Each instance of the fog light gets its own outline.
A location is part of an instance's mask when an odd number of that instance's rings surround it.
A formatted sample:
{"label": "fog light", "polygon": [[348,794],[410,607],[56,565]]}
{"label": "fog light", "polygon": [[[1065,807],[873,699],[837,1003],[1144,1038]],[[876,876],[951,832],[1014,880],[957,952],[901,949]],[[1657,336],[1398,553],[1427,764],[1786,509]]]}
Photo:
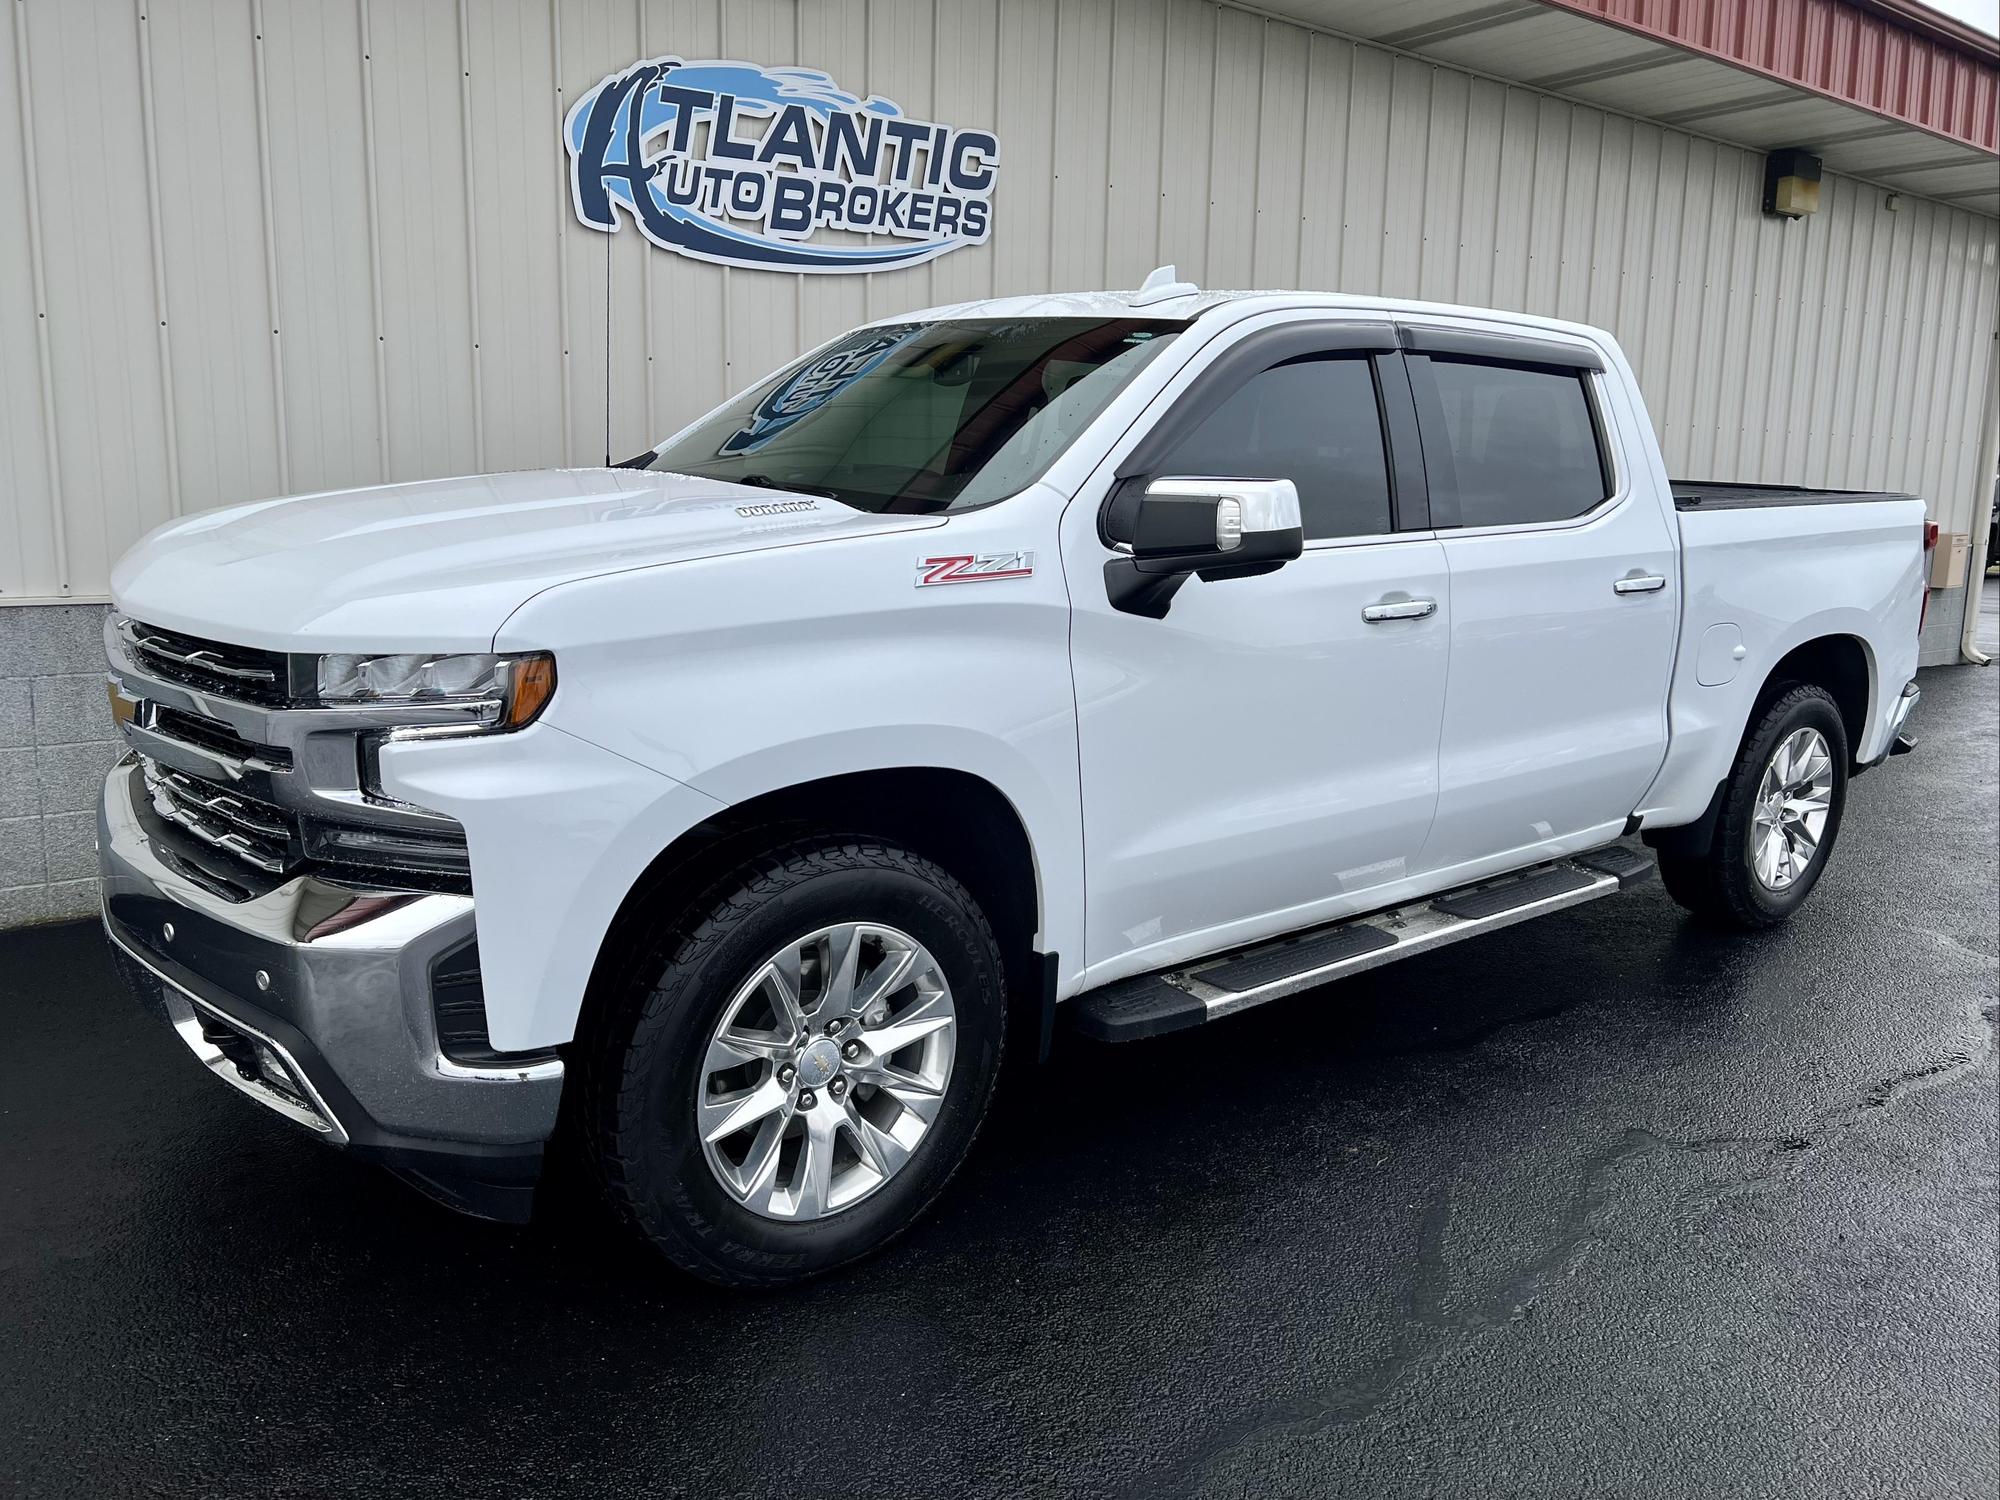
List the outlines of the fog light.
{"label": "fog light", "polygon": [[469,872],[469,854],[462,834],[434,834],[346,825],[317,827],[307,830],[308,853],[313,857],[341,863],[379,864],[385,867],[447,875],[463,875]]}

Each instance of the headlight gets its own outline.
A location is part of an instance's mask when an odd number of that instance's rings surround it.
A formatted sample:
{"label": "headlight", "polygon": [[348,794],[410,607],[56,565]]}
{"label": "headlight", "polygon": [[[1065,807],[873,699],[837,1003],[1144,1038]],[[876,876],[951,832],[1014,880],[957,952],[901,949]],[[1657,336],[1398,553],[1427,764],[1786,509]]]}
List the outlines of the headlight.
{"label": "headlight", "polygon": [[556,675],[553,655],[542,652],[512,655],[407,653],[387,655],[331,654],[320,656],[317,673],[318,698],[328,704],[389,704],[478,706],[488,710],[482,720],[504,730],[523,727],[539,715],[555,691]]}

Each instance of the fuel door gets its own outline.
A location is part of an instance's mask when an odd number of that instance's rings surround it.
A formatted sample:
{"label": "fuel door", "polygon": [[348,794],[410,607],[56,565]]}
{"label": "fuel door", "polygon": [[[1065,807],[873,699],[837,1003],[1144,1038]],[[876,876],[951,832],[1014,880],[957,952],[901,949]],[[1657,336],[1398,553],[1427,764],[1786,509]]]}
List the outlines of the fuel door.
{"label": "fuel door", "polygon": [[1718,623],[1706,629],[1699,646],[1696,666],[1698,683],[1703,686],[1721,686],[1733,680],[1747,652],[1739,627],[1733,623]]}

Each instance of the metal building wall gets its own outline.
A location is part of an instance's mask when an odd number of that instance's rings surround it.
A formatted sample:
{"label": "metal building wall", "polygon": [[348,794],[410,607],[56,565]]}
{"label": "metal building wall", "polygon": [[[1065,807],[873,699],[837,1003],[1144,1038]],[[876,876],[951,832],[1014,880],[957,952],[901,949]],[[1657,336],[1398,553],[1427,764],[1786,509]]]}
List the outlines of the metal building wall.
{"label": "metal building wall", "polygon": [[[486,468],[594,462],[635,451],[798,350],[854,321],[941,300],[1053,287],[1130,286],[1161,260],[1208,285],[1303,286],[1518,307],[1608,325],[1627,344],[1678,475],[1915,489],[1948,529],[1967,529],[1981,491],[2000,239],[1996,221],[1834,177],[1818,216],[1790,225],[1762,218],[1756,154],[1198,0],[59,0],[13,0],[0,44],[0,602],[102,598],[112,559],[145,529],[179,513],[258,496]],[[568,101],[620,64],[664,51],[810,64],[932,117],[996,128],[1004,151],[992,243],[913,270],[863,278],[797,277],[713,267],[581,228],[569,213],[556,125]]]}

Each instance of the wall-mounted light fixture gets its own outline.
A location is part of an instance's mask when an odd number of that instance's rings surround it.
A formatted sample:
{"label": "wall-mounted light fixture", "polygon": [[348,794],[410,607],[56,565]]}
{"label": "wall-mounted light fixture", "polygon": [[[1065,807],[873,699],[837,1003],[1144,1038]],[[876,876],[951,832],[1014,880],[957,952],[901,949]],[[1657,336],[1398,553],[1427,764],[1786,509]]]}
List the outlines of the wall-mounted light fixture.
{"label": "wall-mounted light fixture", "polygon": [[1817,157],[1797,147],[1770,152],[1766,158],[1763,212],[1793,220],[1816,212],[1819,206],[1821,182],[1821,160]]}

